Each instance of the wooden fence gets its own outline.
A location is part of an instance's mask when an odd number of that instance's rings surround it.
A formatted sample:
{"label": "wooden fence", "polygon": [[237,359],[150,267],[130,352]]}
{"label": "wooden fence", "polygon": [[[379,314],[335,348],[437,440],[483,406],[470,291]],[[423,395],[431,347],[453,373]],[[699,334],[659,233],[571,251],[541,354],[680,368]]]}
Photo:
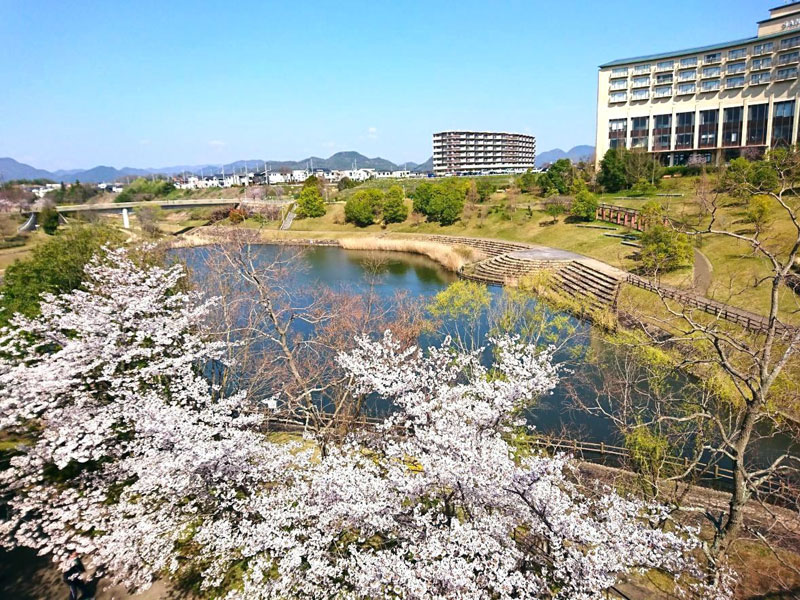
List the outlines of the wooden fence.
{"label": "wooden fence", "polygon": [[[767,333],[770,324],[768,319],[764,316],[737,308],[727,304],[686,291],[659,284],[640,276],[629,274],[626,279],[627,283],[658,294],[662,297],[673,300],[686,306],[698,309],[713,316],[738,325],[749,331],[760,333]],[[776,331],[779,335],[796,333],[797,328],[778,322],[776,326]]]}

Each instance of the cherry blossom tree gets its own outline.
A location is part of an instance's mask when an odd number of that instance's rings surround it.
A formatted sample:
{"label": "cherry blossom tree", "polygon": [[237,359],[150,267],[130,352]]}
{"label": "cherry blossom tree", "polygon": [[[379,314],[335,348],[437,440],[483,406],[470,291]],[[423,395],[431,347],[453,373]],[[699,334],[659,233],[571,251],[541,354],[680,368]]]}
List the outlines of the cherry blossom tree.
{"label": "cherry blossom tree", "polygon": [[600,598],[623,577],[638,570],[658,569],[697,587],[691,593],[724,596],[725,590],[706,588],[691,554],[698,545],[694,531],[672,525],[664,508],[623,497],[598,485],[584,486],[567,456],[545,456],[526,445],[522,410],[538,395],[549,393],[559,379],[551,353],[506,336],[493,340],[490,349],[461,352],[448,343],[426,351],[401,343],[389,332],[380,339],[362,336],[336,358],[355,396],[376,395],[392,401],[396,410],[375,430],[355,431],[323,454],[313,435],[285,443],[261,432],[258,400],[212,387],[203,369],[224,355],[223,343],[207,341],[199,329],[214,302],[180,289],[183,268],[139,264],[123,249],[89,264],[87,289],[46,299],[40,318],[16,318],[0,339],[0,426],[26,439],[0,479],[10,515],[0,526],[0,539],[6,547],[30,546],[60,562],[74,549],[104,567],[113,579],[142,590],[156,577],[194,573],[205,590],[235,598]]}

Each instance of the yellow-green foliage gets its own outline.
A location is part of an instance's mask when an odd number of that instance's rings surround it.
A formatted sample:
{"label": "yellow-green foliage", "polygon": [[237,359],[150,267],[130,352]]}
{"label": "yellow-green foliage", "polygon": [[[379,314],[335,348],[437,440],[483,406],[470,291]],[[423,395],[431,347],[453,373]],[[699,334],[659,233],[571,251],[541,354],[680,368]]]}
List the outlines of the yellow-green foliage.
{"label": "yellow-green foliage", "polygon": [[445,319],[466,319],[473,322],[478,319],[484,310],[488,308],[491,302],[491,296],[487,287],[481,284],[465,280],[460,280],[453,283],[444,290],[438,293],[428,307],[429,311],[434,318]]}

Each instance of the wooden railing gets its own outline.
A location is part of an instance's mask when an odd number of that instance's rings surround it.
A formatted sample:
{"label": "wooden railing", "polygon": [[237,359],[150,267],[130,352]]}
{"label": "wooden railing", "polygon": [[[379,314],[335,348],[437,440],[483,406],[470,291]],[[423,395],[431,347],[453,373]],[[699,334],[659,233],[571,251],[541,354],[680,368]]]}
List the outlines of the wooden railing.
{"label": "wooden railing", "polygon": [[[766,317],[711,299],[686,291],[659,284],[638,275],[630,274],[626,277],[626,282],[637,287],[656,293],[661,297],[677,301],[682,305],[698,309],[706,313],[729,322],[734,323],[750,331],[763,334],[769,330],[770,323]],[[792,334],[796,332],[797,328],[778,322],[775,329],[778,334]]]}

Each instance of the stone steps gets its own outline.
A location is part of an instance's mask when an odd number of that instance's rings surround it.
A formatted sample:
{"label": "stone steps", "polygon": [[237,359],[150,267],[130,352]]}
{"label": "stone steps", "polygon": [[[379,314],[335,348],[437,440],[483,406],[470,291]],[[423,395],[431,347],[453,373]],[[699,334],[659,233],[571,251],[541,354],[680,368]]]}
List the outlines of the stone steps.
{"label": "stone steps", "polygon": [[603,310],[611,308],[615,306],[620,281],[611,275],[592,268],[578,261],[573,261],[564,268],[558,271],[558,277],[563,291],[579,300],[588,304],[589,308]]}
{"label": "stone steps", "polygon": [[519,250],[525,250],[531,248],[527,244],[512,242],[508,242],[460,236],[451,236],[429,235],[421,238],[427,241],[452,245],[461,245],[473,248],[479,250],[488,256],[493,257]]}

